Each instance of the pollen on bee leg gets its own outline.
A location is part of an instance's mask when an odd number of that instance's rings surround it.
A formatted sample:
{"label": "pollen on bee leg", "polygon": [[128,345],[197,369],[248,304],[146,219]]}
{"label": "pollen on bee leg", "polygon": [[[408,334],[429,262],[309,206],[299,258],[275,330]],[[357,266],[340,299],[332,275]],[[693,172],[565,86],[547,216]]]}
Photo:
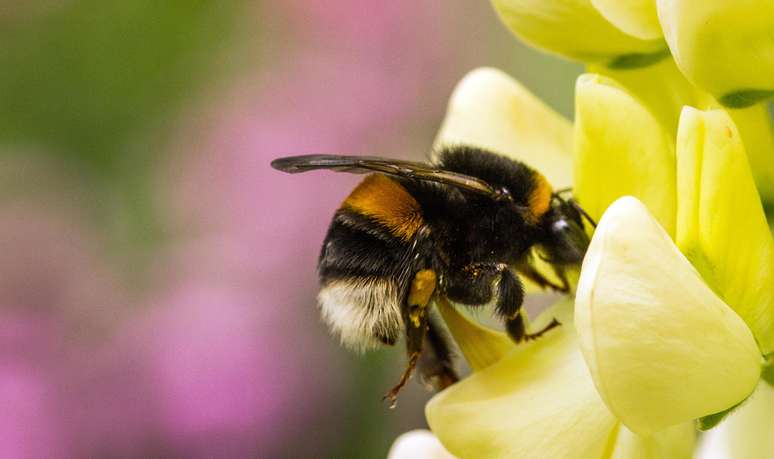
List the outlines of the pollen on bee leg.
{"label": "pollen on bee leg", "polygon": [[436,273],[431,269],[424,269],[417,272],[414,276],[408,298],[408,305],[417,306],[424,308],[428,303],[435,289],[436,283]]}

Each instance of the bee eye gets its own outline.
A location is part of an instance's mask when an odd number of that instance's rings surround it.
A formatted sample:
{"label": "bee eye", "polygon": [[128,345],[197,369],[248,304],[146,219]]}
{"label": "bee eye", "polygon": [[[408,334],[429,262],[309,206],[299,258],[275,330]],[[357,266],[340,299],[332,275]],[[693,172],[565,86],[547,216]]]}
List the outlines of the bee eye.
{"label": "bee eye", "polygon": [[559,233],[567,230],[570,226],[568,222],[563,218],[554,222],[551,226],[551,231],[555,233]]}

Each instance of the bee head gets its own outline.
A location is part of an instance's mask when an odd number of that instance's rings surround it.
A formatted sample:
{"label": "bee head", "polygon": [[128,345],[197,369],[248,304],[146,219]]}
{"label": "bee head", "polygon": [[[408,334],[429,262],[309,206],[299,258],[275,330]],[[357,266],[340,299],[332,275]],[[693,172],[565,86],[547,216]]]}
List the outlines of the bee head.
{"label": "bee head", "polygon": [[589,244],[589,238],[584,228],[584,218],[594,227],[595,223],[573,199],[564,199],[558,193],[553,195],[550,210],[542,217],[540,241],[539,245],[546,260],[552,264],[565,265],[579,264],[582,260]]}

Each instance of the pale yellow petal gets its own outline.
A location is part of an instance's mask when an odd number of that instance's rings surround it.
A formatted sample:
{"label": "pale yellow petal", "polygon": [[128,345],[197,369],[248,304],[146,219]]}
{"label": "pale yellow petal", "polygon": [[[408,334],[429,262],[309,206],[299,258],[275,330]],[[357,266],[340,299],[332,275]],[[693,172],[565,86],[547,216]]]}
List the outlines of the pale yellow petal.
{"label": "pale yellow petal", "polygon": [[475,371],[481,370],[497,362],[514,349],[515,344],[505,333],[488,328],[470,319],[450,305],[447,300],[442,298],[437,305],[440,312],[452,336],[459,347],[470,367]]}
{"label": "pale yellow petal", "polygon": [[[692,106],[703,110],[722,107],[714,97],[698,88],[688,81],[677,67],[672,59],[666,59],[651,66],[633,70],[615,70],[600,66],[589,66],[589,71],[607,76],[613,79],[641,102],[662,124],[670,136],[676,137],[680,114],[684,106]],[[759,104],[748,108],[728,110],[739,131],[746,149],[755,181],[761,196],[765,199],[774,200],[774,136],[772,132],[771,119],[765,105]]]}
{"label": "pale yellow petal", "polygon": [[583,264],[576,297],[575,322],[584,355],[597,388],[609,408],[633,432],[646,435],[680,423],[724,410],[744,400],[753,390],[760,374],[761,357],[751,331],[740,317],[708,288],[700,276],[641,202],[631,197],[623,197],[610,206],[599,223]]}
{"label": "pale yellow petal", "polygon": [[620,427],[617,438],[614,451],[610,459],[692,459],[696,437],[696,433],[693,422],[687,422],[666,429],[647,436],[638,435],[632,432],[624,426]]}
{"label": "pale yellow petal", "polygon": [[701,111],[687,107],[683,112],[677,139],[678,203],[677,244],[707,282],[747,323],[752,330],[764,354],[774,351],[774,252],[774,243],[753,181],[739,133],[729,116],[724,110]]}
{"label": "pale yellow petal", "polygon": [[683,72],[693,83],[711,93],[723,104],[734,107],[744,107],[774,95],[774,4],[770,0],[657,0],[658,14],[665,38],[678,65]]}
{"label": "pale yellow petal", "polygon": [[535,341],[523,344],[500,361],[452,386],[435,396],[426,407],[427,421],[446,449],[459,458],[490,458],[553,459],[600,458],[610,449],[618,422],[601,401],[586,369],[571,325],[565,324]]}
{"label": "pale yellow petal", "polygon": [[598,219],[612,202],[624,195],[633,195],[645,202],[664,227],[673,235],[676,214],[674,145],[672,138],[653,115],[637,99],[611,79],[598,75],[586,74],[579,78],[576,86],[575,173],[575,196],[583,207],[593,218]]}
{"label": "pale yellow petal", "polygon": [[632,67],[651,63],[666,55],[665,44],[662,39],[645,40],[626,34],[610,23],[594,8],[589,0],[491,0],[494,6],[503,21],[514,34],[526,42],[540,49],[558,54],[574,60],[611,66]]}
{"label": "pale yellow petal", "polygon": [[774,388],[767,383],[761,381],[753,395],[741,406],[729,415],[727,419],[718,426],[705,434],[698,452],[697,459],[735,458],[752,459],[770,459],[774,450]]}
{"label": "pale yellow petal", "polygon": [[765,105],[759,104],[743,109],[728,110],[730,115],[738,129],[742,139],[759,194],[765,200],[774,201],[774,132],[772,131],[771,118]]}
{"label": "pale yellow petal", "polygon": [[480,68],[467,74],[453,92],[446,115],[436,140],[436,149],[446,145],[466,144],[482,147],[517,159],[540,171],[555,188],[570,186],[572,178],[572,126],[570,122],[547,106],[519,83],[501,71],[491,68]]}
{"label": "pale yellow petal", "polygon": [[644,40],[650,40],[657,39],[662,37],[661,27],[658,20],[655,0],[590,0],[594,7],[611,23],[626,33]]}
{"label": "pale yellow petal", "polygon": [[676,134],[680,114],[683,106],[688,105],[701,108],[708,108],[719,105],[711,95],[699,89],[687,80],[677,67],[673,59],[665,59],[655,64],[644,68],[629,70],[620,70],[607,68],[603,66],[588,66],[590,73],[597,73],[613,79],[650,111],[655,118],[660,121],[669,135],[673,138]]}

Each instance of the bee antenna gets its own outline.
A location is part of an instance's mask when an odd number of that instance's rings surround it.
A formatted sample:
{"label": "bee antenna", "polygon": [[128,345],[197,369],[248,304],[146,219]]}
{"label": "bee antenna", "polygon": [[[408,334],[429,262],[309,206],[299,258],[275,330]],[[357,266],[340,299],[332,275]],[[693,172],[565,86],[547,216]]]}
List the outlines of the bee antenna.
{"label": "bee antenna", "polygon": [[589,214],[573,199],[569,199],[568,202],[572,207],[576,210],[590,223],[592,227],[596,228],[597,225],[593,218],[591,218]]}

